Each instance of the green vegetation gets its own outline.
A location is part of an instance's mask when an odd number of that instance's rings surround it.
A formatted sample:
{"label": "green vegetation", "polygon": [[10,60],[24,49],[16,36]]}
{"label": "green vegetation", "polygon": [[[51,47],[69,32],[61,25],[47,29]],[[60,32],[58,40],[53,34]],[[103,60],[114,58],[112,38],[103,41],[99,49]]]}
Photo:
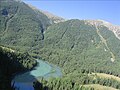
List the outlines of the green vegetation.
{"label": "green vegetation", "polygon": [[[0,75],[1,80],[7,80],[8,77],[5,75],[11,75],[18,72],[23,71],[26,69],[30,69],[34,66],[35,62],[32,57],[37,58],[41,58],[49,62],[57,65],[61,67],[64,74],[62,78],[51,79],[47,81],[43,80],[39,80],[34,83],[34,86],[36,90],[47,88],[51,90],[94,90],[93,87],[86,87],[86,85],[90,85],[94,84],[120,89],[120,81],[110,78],[105,78],[98,75],[94,75],[91,73],[103,73],[116,76],[118,79],[120,76],[120,46],[120,40],[115,37],[114,33],[104,26],[99,26],[91,25],[87,24],[85,20],[79,20],[75,19],[62,22],[56,24],[52,24],[50,19],[44,14],[38,10],[34,9],[30,7],[26,4],[22,2],[18,1],[10,0],[0,1],[0,44],[11,47],[7,48],[2,46],[0,48],[0,58],[1,62],[0,69]],[[27,53],[17,53],[16,51],[23,52]],[[6,84],[0,83],[1,87]],[[16,50],[9,49],[13,48]],[[5,74],[1,73],[5,72]]]}
{"label": "green vegetation", "polygon": [[[59,65],[63,70],[64,75],[68,75],[67,77],[71,76],[72,74],[69,75],[69,73],[77,72],[82,73],[80,72],[89,74],[95,72],[100,73],[104,73],[113,75],[118,76],[120,75],[120,71],[119,66],[120,68],[119,51],[120,50],[119,47],[120,41],[116,38],[113,32],[108,30],[109,29],[103,26],[101,27],[97,27],[99,31],[99,35],[95,26],[85,24],[85,21],[79,20],[70,20],[68,21],[56,24],[53,25],[48,28],[45,33],[44,43],[44,47],[40,50],[42,59],[47,60],[52,63]],[[100,79],[101,81],[94,84],[99,84],[108,82],[108,79],[104,80],[105,79],[98,78],[98,82]],[[113,61],[111,60],[112,56],[113,53],[115,56],[115,60]],[[111,85],[111,87],[117,88],[117,86],[115,85]],[[74,77],[75,81],[80,80],[76,77]],[[115,80],[116,83],[119,84],[120,84],[120,83]],[[114,80],[110,79],[112,83]],[[108,85],[104,84],[106,85],[104,86],[110,86]],[[85,79],[87,78],[83,79],[82,80],[87,80]],[[85,84],[89,84],[89,83],[85,83]],[[70,77],[68,80],[71,79]],[[90,83],[91,84],[93,84],[94,83]],[[112,51],[112,55],[111,53]]]}
{"label": "green vegetation", "polygon": [[[84,21],[76,20],[71,20],[64,22],[53,25],[49,27],[45,33],[44,46],[40,51],[41,51],[41,56],[42,58],[60,66],[63,67],[63,72],[66,74],[76,71],[83,72],[97,72],[109,74],[112,74],[118,77],[120,70],[118,67],[120,67],[119,52],[119,46],[120,42],[115,36],[113,33],[103,26],[104,29],[98,29],[100,30],[100,34],[106,34],[106,38],[104,35],[103,37],[107,40],[107,44],[109,48],[115,55],[115,60],[113,63],[111,60],[111,55],[109,50],[107,50],[106,46],[101,40],[100,36],[99,36],[95,27],[95,26],[86,25]],[[112,41],[111,40],[111,39],[108,40],[107,36],[112,37],[116,40]],[[103,30],[106,31],[110,32],[109,33],[102,33],[101,33]],[[117,43],[119,44],[115,44],[115,48],[113,43]],[[117,49],[116,51],[113,49]],[[117,67],[117,71],[116,69]],[[109,42],[111,43],[108,43]]]}
{"label": "green vegetation", "polygon": [[[36,50],[40,49],[42,46],[43,48],[43,41],[44,37],[43,33],[46,28],[50,25],[50,20],[45,15],[40,12],[34,10],[29,7],[29,6],[22,2],[13,0],[6,0],[4,1],[0,1],[0,23],[1,21],[0,28],[0,43],[6,45],[16,48],[16,50],[28,52],[31,52],[31,55],[36,56],[34,55],[39,54],[39,51]],[[8,14],[3,14],[6,12]]]}
{"label": "green vegetation", "polygon": [[[72,73],[72,74],[65,76],[64,76],[61,78],[52,78],[47,81],[43,79],[37,80],[39,81],[34,82],[34,86],[36,89],[34,90],[38,90],[41,89],[39,90],[44,90],[44,88],[48,88],[48,90],[85,90],[83,89],[88,90],[97,90],[93,88],[95,87],[88,87],[88,85],[94,84],[95,85],[103,86],[112,87],[115,89],[116,87],[116,89],[120,89],[120,82],[117,81],[113,79],[102,78],[94,75],[90,75],[90,77],[88,74],[82,73]],[[38,83],[41,82],[43,83]],[[87,88],[86,86],[87,85]],[[39,86],[39,89],[38,88]]]}
{"label": "green vegetation", "polygon": [[87,84],[89,85],[84,85],[84,87],[91,87],[92,88],[93,86],[94,90],[119,90],[111,87],[105,86],[104,86],[97,84]]}

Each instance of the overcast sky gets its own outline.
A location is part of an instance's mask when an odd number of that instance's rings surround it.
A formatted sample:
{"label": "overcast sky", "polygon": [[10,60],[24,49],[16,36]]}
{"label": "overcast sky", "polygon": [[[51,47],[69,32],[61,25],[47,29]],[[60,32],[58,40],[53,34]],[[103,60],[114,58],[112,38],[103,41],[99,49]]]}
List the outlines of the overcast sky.
{"label": "overcast sky", "polygon": [[83,1],[85,0],[73,0],[75,1],[69,0],[25,0],[23,1],[34,6],[38,8],[39,9],[41,9],[52,13],[58,16],[60,16],[67,19],[101,19],[117,25],[120,25],[120,1],[118,0],[98,0],[100,1],[94,0],[90,0],[92,1],[87,0]]}

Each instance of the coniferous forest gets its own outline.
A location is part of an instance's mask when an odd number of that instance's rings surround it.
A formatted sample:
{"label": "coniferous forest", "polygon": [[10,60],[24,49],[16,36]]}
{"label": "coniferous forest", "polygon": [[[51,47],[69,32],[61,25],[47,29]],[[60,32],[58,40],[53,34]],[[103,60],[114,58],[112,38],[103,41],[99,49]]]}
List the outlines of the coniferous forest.
{"label": "coniferous forest", "polygon": [[119,28],[111,24],[110,25],[115,28],[116,31],[106,26],[105,21],[97,20],[90,21],[88,20],[81,20],[77,19],[65,20],[61,17],[53,16],[55,18],[50,18],[47,14],[21,1],[13,0],[2,0],[0,3],[0,90],[16,90],[17,87],[11,86],[11,82],[14,77],[20,73],[28,71],[33,69],[37,64],[36,59],[40,59],[46,62],[46,61],[50,63],[58,66],[61,68],[62,76],[56,78],[52,77],[48,79],[43,78],[36,79],[33,83],[34,90],[119,90],[120,88],[120,45],[119,34],[115,32],[119,32]]}

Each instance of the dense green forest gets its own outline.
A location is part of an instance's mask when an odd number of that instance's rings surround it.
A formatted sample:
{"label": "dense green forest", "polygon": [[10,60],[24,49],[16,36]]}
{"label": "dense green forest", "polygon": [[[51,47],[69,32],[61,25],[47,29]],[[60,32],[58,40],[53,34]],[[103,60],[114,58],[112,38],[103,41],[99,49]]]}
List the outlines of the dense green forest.
{"label": "dense green forest", "polygon": [[[103,86],[112,87],[118,89],[120,89],[120,81],[118,81],[112,78],[102,78],[96,75],[92,75],[93,71],[95,73],[105,73],[109,75],[114,75],[118,77],[119,77],[120,73],[119,74],[120,70],[119,68],[120,66],[119,53],[120,47],[119,49],[120,42],[118,38],[116,38],[113,32],[108,30],[108,28],[104,26],[99,27],[95,28],[97,27],[91,25],[87,25],[84,20],[68,20],[68,21],[52,25],[46,31],[44,37],[45,35],[44,42],[44,47],[40,50],[42,59],[46,60],[50,62],[58,65],[62,68],[64,75],[62,78],[55,79],[51,79],[47,81],[37,81],[40,82],[44,82],[37,86],[35,87],[44,88],[48,88],[51,90],[85,90],[94,90],[94,88],[86,87],[84,85],[94,84],[98,84]],[[113,57],[114,61],[111,61]],[[73,84],[74,82],[74,86],[72,86]]]}
{"label": "dense green forest", "polygon": [[42,44],[44,37],[43,33],[46,28],[50,25],[50,20],[45,15],[38,11],[32,9],[26,4],[18,0],[19,1],[11,0],[5,0],[0,2],[0,34],[0,43],[6,45],[11,46],[15,48],[20,51],[31,52],[31,55],[33,55],[37,53],[36,51],[43,46]]}
{"label": "dense green forest", "polygon": [[43,13],[36,9],[31,8],[30,6],[21,1],[13,0],[5,0],[0,2],[0,45],[1,43],[0,50],[0,90],[7,90],[12,87],[10,86],[11,78],[17,73],[23,71],[32,69],[36,64],[35,58],[39,58],[53,64],[60,66],[62,70],[63,76],[60,78],[51,78],[48,80],[42,79],[37,80],[39,81],[34,82],[34,86],[35,90],[97,90],[93,87],[87,87],[84,85],[92,85],[90,84],[100,85],[108,87],[112,87],[116,90],[116,89],[120,89],[120,81],[112,78],[107,78],[101,77],[96,74],[95,75],[92,73],[104,73],[108,75],[112,75],[120,78],[120,46],[120,40],[116,37],[112,31],[110,31],[105,25],[97,26],[88,24],[86,20],[80,20],[76,19],[68,20],[63,22],[55,23]]}
{"label": "dense green forest", "polygon": [[[34,84],[35,90],[46,90],[47,87],[47,90],[93,90],[97,90],[93,88],[95,87],[90,88],[92,87],[85,87],[85,85],[94,84],[94,85],[98,84],[103,86],[112,87],[118,89],[120,89],[120,82],[113,79],[103,78],[101,78],[96,75],[89,75],[86,73],[73,73],[70,75],[66,75],[61,78],[58,78],[54,79],[56,78],[51,78],[47,81],[42,78],[38,80],[40,81],[38,81],[34,82]],[[100,89],[96,89],[98,90],[100,90]],[[98,88],[100,88],[99,86]],[[107,90],[109,90],[108,88]]]}
{"label": "dense green forest", "polygon": [[[76,71],[80,71],[78,72],[85,70],[84,72],[98,72],[103,73],[112,74],[116,76],[119,76],[120,69],[117,67],[120,67],[120,62],[119,58],[120,58],[119,54],[120,46],[119,48],[120,42],[115,36],[113,32],[108,30],[106,27],[102,26],[103,27],[97,27],[99,28],[99,32],[103,37],[106,40],[107,46],[106,45],[98,34],[96,29],[95,26],[86,25],[84,21],[76,20],[70,20],[65,22],[64,22],[53,25],[48,28],[45,33],[44,46],[40,51],[41,51],[41,57],[46,60],[55,64],[57,64],[62,67],[63,67],[63,72],[66,74]],[[112,61],[111,60],[112,57],[111,52],[114,54],[116,60]]]}
{"label": "dense green forest", "polygon": [[[89,74],[94,72],[95,73],[104,73],[117,76],[119,77],[120,73],[120,62],[119,58],[120,58],[119,54],[120,46],[119,48],[120,43],[119,39],[115,37],[114,33],[111,31],[109,31],[107,27],[103,26],[99,27],[98,25],[97,29],[95,26],[91,25],[87,25],[85,21],[83,20],[68,20],[68,21],[56,24],[49,27],[46,31],[44,37],[45,35],[44,42],[44,47],[40,50],[42,59],[46,60],[50,62],[58,65],[62,68],[64,75],[67,75],[67,77],[72,77],[70,76],[74,74],[69,74],[75,72],[74,76],[77,74],[76,72]],[[98,82],[96,83],[102,85],[107,82],[110,81],[111,84],[105,84],[105,86],[110,86],[116,88],[120,85],[111,85],[114,84],[114,80],[107,80],[99,81],[99,80],[103,80],[98,78]],[[76,83],[77,80],[82,80],[75,77],[74,78]],[[118,84],[119,84],[119,82],[115,82]],[[67,80],[72,79],[70,78]],[[86,80],[87,78],[83,79]],[[114,59],[114,61],[111,60]],[[79,74],[80,76],[82,75],[80,74]],[[92,78],[93,81],[92,84],[94,81]],[[90,82],[86,83],[89,84],[89,83]]]}

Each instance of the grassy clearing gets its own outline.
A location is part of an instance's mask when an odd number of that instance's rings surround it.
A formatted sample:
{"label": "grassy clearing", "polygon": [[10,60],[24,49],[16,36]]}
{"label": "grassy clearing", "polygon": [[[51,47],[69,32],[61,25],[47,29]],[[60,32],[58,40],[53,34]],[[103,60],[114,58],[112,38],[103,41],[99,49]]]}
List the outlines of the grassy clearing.
{"label": "grassy clearing", "polygon": [[96,90],[119,90],[111,87],[104,86],[97,84],[90,84],[88,85],[83,85],[86,87],[90,87],[91,89],[91,87],[95,89]]}
{"label": "grassy clearing", "polygon": [[116,76],[103,73],[91,73],[98,76],[102,78],[107,78],[111,79],[111,78],[116,80],[120,82],[120,78]]}

